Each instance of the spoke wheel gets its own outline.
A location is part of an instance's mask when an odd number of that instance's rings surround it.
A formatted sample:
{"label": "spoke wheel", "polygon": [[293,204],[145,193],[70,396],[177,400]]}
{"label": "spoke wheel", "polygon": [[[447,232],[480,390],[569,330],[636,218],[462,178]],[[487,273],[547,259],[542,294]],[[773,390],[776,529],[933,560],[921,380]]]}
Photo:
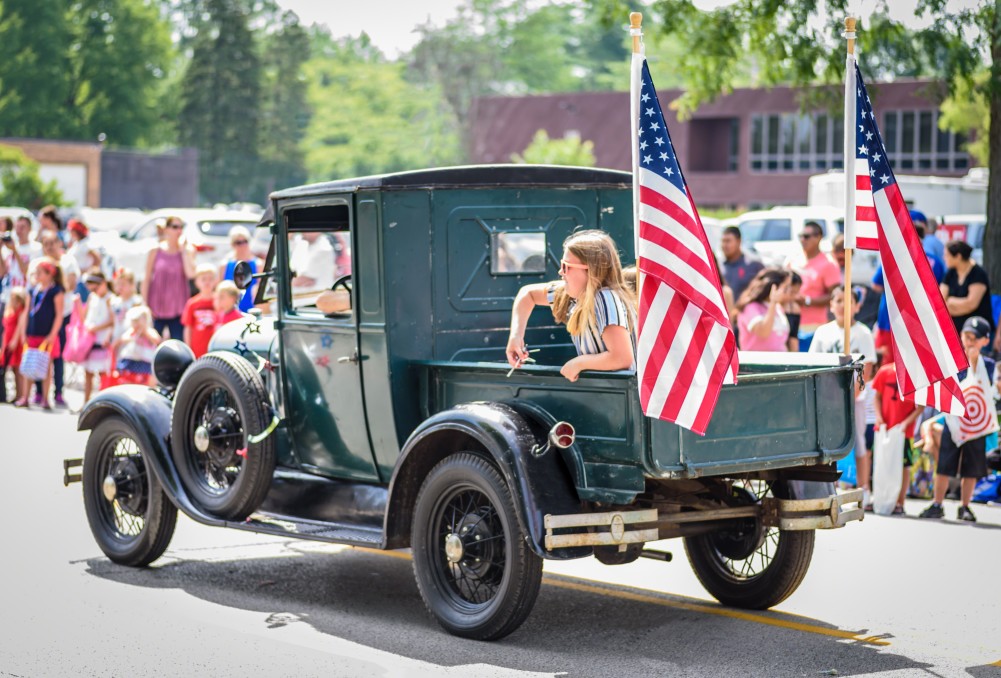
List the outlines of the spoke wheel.
{"label": "spoke wheel", "polygon": [[187,369],[178,386],[173,408],[171,451],[179,475],[190,500],[201,509],[215,516],[232,520],[242,520],[260,505],[269,489],[275,464],[274,440],[269,436],[259,443],[249,444],[248,437],[264,431],[271,419],[268,396],[259,374],[245,359],[232,353],[217,352],[201,357]]}
{"label": "spoke wheel", "polygon": [[172,536],[176,522],[176,508],[167,498],[151,471],[135,434],[126,422],[117,418],[108,418],[99,423],[89,437],[84,461],[83,488],[85,507],[91,530],[103,552],[113,561],[130,566],[145,566],[157,559],[165,550]]}
{"label": "spoke wheel", "polygon": [[[764,527],[757,518],[744,521],[736,528],[685,538],[685,549],[694,571],[706,590],[724,604],[751,609],[765,609],[776,605],[793,593],[806,575],[812,556],[814,541],[814,531],[784,531],[774,527]],[[765,497],[772,496],[774,490],[785,491],[785,484],[772,484],[757,480],[745,480],[735,484],[733,488],[734,505],[759,503]]]}
{"label": "spoke wheel", "polygon": [[513,499],[501,476],[487,460],[469,453],[461,453],[445,459],[434,468],[423,483],[415,507],[412,530],[415,576],[425,604],[442,626],[455,635],[482,640],[498,639],[516,630],[530,613],[541,584],[542,561],[526,544],[519,527]]}

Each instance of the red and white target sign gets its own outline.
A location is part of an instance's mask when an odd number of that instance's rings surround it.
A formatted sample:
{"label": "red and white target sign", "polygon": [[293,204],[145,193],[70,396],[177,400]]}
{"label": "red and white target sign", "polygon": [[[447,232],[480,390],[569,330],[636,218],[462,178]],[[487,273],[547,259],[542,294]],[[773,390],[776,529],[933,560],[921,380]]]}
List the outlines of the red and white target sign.
{"label": "red and white target sign", "polygon": [[980,383],[968,383],[963,385],[963,393],[966,404],[966,417],[959,417],[959,436],[953,436],[956,443],[961,444],[967,440],[983,437],[998,430],[997,414],[992,400],[988,401],[988,397]]}

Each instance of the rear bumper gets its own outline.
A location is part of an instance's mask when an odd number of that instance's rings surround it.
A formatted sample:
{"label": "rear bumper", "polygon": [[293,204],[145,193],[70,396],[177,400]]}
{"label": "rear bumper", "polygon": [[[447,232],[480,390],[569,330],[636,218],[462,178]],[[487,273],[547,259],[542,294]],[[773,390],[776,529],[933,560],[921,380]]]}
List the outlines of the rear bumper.
{"label": "rear bumper", "polygon": [[586,546],[611,546],[641,543],[679,536],[700,528],[706,531],[712,531],[712,524],[748,518],[759,518],[764,525],[790,531],[840,528],[850,522],[864,520],[863,491],[860,489],[817,499],[783,499],[765,498],[761,503],[747,506],[676,513],[661,513],[656,509],[559,515],[546,515],[544,523],[546,531],[545,544],[547,550]]}

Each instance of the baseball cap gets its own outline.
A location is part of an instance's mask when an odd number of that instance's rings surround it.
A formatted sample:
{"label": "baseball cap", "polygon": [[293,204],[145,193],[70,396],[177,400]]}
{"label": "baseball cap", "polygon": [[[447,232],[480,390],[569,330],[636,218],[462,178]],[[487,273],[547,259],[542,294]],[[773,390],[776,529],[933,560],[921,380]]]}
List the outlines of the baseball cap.
{"label": "baseball cap", "polygon": [[969,332],[973,334],[979,339],[981,339],[989,336],[990,332],[990,326],[987,320],[979,316],[970,316],[965,322],[962,328],[962,332]]}
{"label": "baseball cap", "polygon": [[919,222],[927,224],[927,219],[924,213],[920,211],[916,210],[910,210],[910,216],[913,223],[917,223]]}

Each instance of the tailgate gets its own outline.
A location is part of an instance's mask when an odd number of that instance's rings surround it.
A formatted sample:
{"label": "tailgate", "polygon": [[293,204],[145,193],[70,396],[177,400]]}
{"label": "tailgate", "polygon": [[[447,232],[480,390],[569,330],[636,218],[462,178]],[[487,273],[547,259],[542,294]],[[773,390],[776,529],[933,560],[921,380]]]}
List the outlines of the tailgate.
{"label": "tailgate", "polygon": [[686,477],[726,474],[825,463],[844,457],[854,446],[854,401],[853,378],[857,365],[844,356],[817,354],[740,354],[741,370],[737,385],[723,388],[706,435],[702,437],[665,421],[650,420],[650,443],[647,449],[647,470],[655,477]]}

